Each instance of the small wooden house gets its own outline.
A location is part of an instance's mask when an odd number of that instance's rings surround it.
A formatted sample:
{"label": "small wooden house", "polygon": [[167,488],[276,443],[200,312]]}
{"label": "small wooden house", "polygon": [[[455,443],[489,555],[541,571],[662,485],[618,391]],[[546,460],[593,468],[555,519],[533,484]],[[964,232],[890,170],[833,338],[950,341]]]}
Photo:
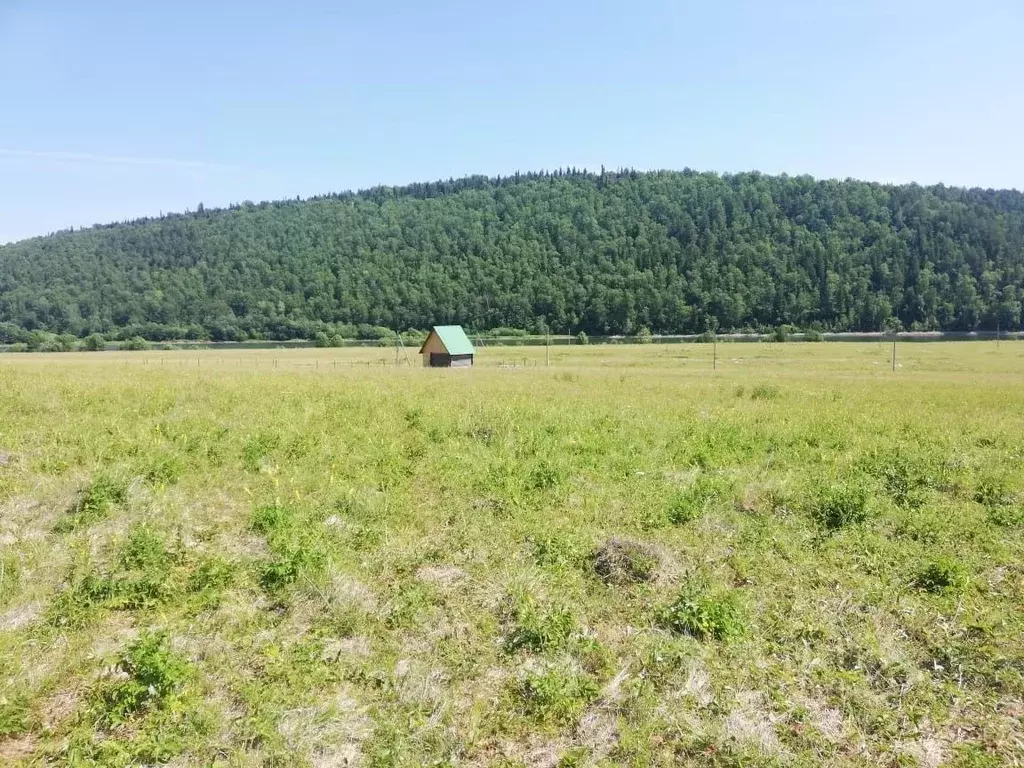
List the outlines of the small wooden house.
{"label": "small wooden house", "polygon": [[420,350],[425,367],[471,367],[474,363],[475,349],[461,326],[434,326],[431,330]]}

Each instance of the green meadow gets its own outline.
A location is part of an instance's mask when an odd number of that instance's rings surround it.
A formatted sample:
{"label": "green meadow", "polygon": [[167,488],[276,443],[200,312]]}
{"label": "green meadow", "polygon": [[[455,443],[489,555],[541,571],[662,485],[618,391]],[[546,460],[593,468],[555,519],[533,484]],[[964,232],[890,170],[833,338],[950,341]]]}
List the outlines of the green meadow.
{"label": "green meadow", "polygon": [[989,766],[1024,765],[1024,342],[899,344],[895,372],[888,343],[817,343],[566,346],[481,349],[474,370],[423,370],[411,349],[412,365],[396,366],[393,348],[0,355],[0,763],[5,765],[342,766]]}

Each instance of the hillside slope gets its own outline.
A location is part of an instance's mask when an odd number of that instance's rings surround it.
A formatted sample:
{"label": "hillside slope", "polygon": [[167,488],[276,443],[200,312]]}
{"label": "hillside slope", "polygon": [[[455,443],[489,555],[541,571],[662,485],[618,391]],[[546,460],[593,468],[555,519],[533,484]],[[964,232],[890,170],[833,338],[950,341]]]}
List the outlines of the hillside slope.
{"label": "hillside slope", "polygon": [[1024,195],[1017,192],[895,186],[745,174],[730,176],[684,172],[587,174],[574,171],[490,179],[479,177],[291,201],[236,206],[51,235],[0,247],[0,341],[18,341],[26,329],[61,333],[220,339],[310,337],[317,331],[354,335],[371,327],[422,328],[434,323],[461,323],[476,329],[506,326],[535,329],[545,323],[558,332],[629,333],[644,325],[656,332],[694,332],[794,324],[838,330],[878,330],[893,316],[909,328],[953,330],[1019,328],[1024,294]]}

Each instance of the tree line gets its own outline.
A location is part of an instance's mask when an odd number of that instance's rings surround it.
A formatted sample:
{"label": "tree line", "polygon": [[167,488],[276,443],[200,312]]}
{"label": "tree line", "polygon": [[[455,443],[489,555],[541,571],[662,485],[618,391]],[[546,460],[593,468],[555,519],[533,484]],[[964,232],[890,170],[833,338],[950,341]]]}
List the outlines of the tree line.
{"label": "tree line", "polygon": [[376,338],[392,330],[423,329],[435,324],[461,324],[477,332],[502,327],[539,332],[609,334],[763,331],[784,326],[825,331],[1020,329],[1024,288],[1024,194],[1010,191],[895,185],[744,173],[726,176],[692,171],[568,170],[494,178],[476,177],[256,204],[250,203],[61,232],[0,247],[0,343],[27,343],[33,332],[84,338],[98,333],[109,339],[209,339]]}

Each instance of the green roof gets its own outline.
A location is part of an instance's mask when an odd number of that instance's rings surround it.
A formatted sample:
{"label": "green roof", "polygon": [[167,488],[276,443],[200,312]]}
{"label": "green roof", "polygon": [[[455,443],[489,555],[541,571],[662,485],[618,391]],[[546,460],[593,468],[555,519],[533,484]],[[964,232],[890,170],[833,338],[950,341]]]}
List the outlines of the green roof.
{"label": "green roof", "polygon": [[474,347],[461,326],[455,325],[451,326],[434,326],[431,331],[436,333],[447,350],[449,355],[471,355],[475,354]]}

